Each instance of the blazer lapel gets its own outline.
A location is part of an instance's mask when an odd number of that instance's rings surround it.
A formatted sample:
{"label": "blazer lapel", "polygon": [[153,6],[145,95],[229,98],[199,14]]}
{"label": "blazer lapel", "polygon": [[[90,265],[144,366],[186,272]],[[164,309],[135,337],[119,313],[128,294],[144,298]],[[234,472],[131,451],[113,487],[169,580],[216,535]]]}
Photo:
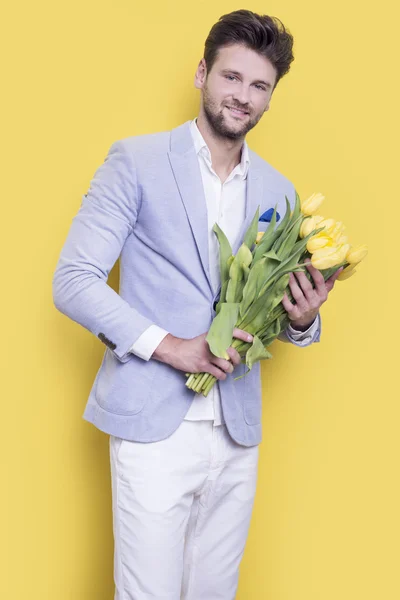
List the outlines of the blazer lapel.
{"label": "blazer lapel", "polygon": [[208,219],[206,202],[198,159],[193,143],[190,131],[190,121],[187,122],[171,131],[171,149],[168,153],[169,160],[190,225],[201,261],[211,291],[213,293],[209,264],[208,227]]}

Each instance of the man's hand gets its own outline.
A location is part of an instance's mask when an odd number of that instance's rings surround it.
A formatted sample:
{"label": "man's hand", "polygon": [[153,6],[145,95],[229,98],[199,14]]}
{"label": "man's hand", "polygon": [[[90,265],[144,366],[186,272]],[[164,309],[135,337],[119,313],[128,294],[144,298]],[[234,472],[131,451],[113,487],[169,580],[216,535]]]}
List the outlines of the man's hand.
{"label": "man's hand", "polygon": [[310,259],[306,259],[306,266],[316,284],[314,289],[311,283],[303,272],[290,273],[289,287],[295,301],[295,305],[290,301],[286,293],[282,300],[282,304],[287,312],[292,325],[295,329],[306,330],[312,323],[316,317],[322,304],[327,300],[329,292],[333,289],[334,283],[343,267],[339,268],[325,283],[323,276],[320,271],[312,266]]}
{"label": "man's hand", "polygon": [[[214,356],[210,351],[208,342],[206,340],[207,332],[191,339],[186,339],[178,338],[170,334],[165,337],[153,353],[152,358],[168,364],[177,369],[190,373],[207,372],[213,375],[219,380],[223,380],[227,377],[226,373],[231,373],[237,365],[242,361],[238,351],[231,347],[227,348],[227,352],[230,357],[230,361]],[[240,329],[234,328],[233,337],[247,342],[252,342],[253,336]]]}

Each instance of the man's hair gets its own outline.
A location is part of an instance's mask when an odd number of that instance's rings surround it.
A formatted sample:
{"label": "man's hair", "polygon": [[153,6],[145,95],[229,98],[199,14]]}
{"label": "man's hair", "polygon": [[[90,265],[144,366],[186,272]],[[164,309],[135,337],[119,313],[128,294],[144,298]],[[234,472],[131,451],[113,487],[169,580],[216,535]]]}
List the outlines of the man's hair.
{"label": "man's hair", "polygon": [[274,89],[281,78],[289,71],[291,63],[294,59],[292,50],[293,46],[293,36],[278,18],[265,15],[259,15],[249,10],[241,9],[220,17],[218,22],[214,24],[209,33],[205,43],[204,56],[208,74],[217,58],[219,49],[223,47],[235,44],[240,44],[257,52],[268,59],[277,71]]}

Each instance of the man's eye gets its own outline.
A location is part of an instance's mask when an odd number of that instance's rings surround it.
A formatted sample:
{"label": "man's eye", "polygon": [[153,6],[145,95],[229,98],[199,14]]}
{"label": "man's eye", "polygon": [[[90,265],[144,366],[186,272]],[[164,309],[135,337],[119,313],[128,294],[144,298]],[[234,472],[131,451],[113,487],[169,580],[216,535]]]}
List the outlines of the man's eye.
{"label": "man's eye", "polygon": [[[256,84],[256,87],[261,90],[264,91],[266,91],[265,87],[259,84]],[[230,79],[228,80],[236,79],[236,77],[231,75],[225,75],[225,78]]]}

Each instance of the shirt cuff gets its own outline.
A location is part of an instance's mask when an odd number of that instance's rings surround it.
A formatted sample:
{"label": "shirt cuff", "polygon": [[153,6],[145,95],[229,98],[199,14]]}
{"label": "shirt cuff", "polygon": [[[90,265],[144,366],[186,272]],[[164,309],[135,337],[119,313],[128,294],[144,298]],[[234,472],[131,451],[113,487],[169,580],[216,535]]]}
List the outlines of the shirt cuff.
{"label": "shirt cuff", "polygon": [[299,331],[293,328],[289,322],[286,332],[289,338],[294,340],[298,342],[307,341],[307,342],[311,341],[314,336],[314,334],[318,331],[320,323],[320,318],[318,313],[316,317],[308,328],[304,331]]}
{"label": "shirt cuff", "polygon": [[129,352],[134,354],[147,361],[149,360],[157,347],[169,332],[153,324],[148,327],[139,337],[134,344],[130,347]]}

